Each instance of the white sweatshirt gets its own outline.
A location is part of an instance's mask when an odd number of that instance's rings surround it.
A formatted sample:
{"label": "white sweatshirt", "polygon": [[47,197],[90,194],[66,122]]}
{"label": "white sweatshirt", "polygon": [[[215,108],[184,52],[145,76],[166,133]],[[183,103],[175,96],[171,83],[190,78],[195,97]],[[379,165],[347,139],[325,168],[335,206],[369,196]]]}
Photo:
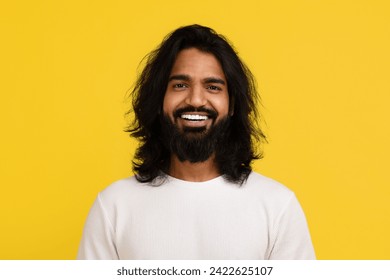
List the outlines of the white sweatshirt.
{"label": "white sweatshirt", "polygon": [[188,182],[168,176],[167,181],[158,187],[140,183],[133,177],[121,180],[114,183],[99,194],[87,218],[78,254],[78,259],[233,259],[314,259],[315,255],[304,214],[293,192],[277,182],[252,171],[246,183],[241,186],[227,182],[222,176],[205,182]]}

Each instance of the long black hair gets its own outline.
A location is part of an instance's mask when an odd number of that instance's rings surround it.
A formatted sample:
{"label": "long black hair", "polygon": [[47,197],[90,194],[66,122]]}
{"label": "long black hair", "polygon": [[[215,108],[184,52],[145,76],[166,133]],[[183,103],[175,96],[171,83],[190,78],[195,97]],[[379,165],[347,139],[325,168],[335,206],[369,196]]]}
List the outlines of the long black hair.
{"label": "long black hair", "polygon": [[216,33],[213,29],[198,25],[190,25],[178,29],[167,35],[159,47],[150,53],[146,58],[146,65],[136,81],[133,91],[133,107],[135,119],[125,131],[140,141],[140,145],[137,150],[133,162],[133,169],[139,182],[151,182],[167,173],[169,169],[170,159],[170,152],[163,143],[161,128],[162,105],[170,73],[179,52],[184,49],[195,48],[214,55],[220,63],[226,78],[230,103],[230,110],[233,114],[230,119],[230,126],[224,141],[223,145],[219,145],[215,152],[215,159],[220,172],[229,181],[241,184],[246,180],[251,171],[251,162],[262,157],[262,153],[255,148],[255,143],[262,142],[266,139],[258,124],[260,116],[256,108],[259,97],[256,88],[254,78],[247,66],[241,61],[232,46],[224,36]]}

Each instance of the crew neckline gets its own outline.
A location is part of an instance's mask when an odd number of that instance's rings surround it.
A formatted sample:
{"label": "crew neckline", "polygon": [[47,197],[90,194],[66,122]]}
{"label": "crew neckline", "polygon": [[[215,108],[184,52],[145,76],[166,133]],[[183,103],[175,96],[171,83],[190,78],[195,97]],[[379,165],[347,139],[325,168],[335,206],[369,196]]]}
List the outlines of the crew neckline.
{"label": "crew neckline", "polygon": [[203,186],[210,186],[210,184],[215,185],[215,184],[223,181],[224,180],[222,175],[220,175],[216,177],[206,181],[197,182],[193,181],[188,181],[177,178],[165,173],[166,177],[169,182],[182,184],[186,186],[194,186],[198,187]]}

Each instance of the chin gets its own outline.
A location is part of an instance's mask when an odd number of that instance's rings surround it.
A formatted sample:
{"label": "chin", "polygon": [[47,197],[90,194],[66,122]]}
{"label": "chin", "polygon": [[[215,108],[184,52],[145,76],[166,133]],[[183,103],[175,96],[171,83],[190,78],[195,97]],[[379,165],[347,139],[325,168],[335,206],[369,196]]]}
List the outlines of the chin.
{"label": "chin", "polygon": [[206,127],[208,126],[192,127],[184,126],[181,130],[181,132],[186,134],[193,135],[202,135],[206,133],[206,132],[210,129]]}

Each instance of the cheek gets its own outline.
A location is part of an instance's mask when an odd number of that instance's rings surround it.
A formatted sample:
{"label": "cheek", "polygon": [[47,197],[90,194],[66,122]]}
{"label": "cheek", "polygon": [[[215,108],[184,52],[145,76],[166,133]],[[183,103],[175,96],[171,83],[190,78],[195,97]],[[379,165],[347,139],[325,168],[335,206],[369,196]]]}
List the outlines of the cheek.
{"label": "cheek", "polygon": [[218,98],[215,99],[213,103],[214,105],[214,107],[218,112],[220,116],[224,116],[228,115],[229,111],[229,97],[227,94],[226,96],[222,96]]}
{"label": "cheek", "polygon": [[167,92],[166,93],[163,100],[163,112],[168,115],[171,116],[172,116],[174,109],[175,109],[178,102],[177,98],[174,94]]}

